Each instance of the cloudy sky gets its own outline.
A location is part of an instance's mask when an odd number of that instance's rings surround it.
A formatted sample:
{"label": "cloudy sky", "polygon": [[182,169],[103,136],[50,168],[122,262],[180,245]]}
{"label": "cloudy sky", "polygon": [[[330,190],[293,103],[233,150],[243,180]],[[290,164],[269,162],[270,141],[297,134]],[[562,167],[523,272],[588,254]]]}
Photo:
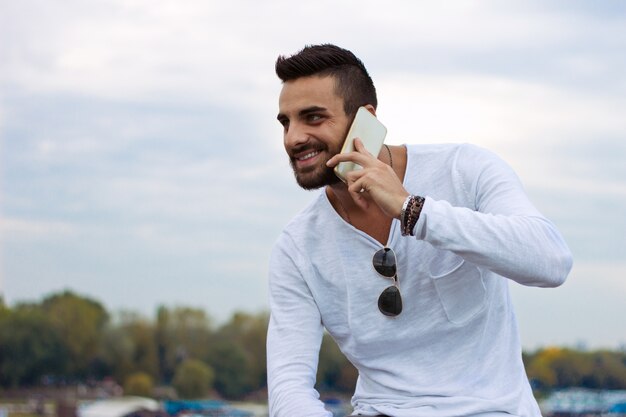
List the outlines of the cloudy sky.
{"label": "cloudy sky", "polygon": [[280,85],[272,70],[277,55],[294,53],[306,44],[332,42],[352,50],[367,64],[379,92],[379,117],[389,128],[388,143],[470,142],[495,151],[517,170],[532,200],[562,231],[576,258],[569,280],[558,290],[512,287],[524,344],[527,349],[553,344],[616,348],[626,343],[626,3],[615,1],[448,1],[318,1],[310,4],[285,1],[40,0],[0,1],[0,290],[8,304],[35,300],[67,288],[102,301],[111,311],[132,310],[151,316],[159,304],[205,308],[219,323],[236,310],[257,312],[266,308],[267,260],[272,245],[286,222],[316,194],[297,189],[282,147],[281,128],[275,119]]}

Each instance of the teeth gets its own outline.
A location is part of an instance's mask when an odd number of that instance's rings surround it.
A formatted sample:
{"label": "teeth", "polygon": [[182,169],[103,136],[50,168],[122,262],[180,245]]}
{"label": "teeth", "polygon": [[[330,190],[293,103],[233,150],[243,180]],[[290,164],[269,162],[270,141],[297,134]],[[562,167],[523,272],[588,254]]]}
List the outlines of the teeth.
{"label": "teeth", "polygon": [[319,151],[313,151],[315,152],[311,152],[303,156],[296,158],[300,161],[310,158],[320,153]]}

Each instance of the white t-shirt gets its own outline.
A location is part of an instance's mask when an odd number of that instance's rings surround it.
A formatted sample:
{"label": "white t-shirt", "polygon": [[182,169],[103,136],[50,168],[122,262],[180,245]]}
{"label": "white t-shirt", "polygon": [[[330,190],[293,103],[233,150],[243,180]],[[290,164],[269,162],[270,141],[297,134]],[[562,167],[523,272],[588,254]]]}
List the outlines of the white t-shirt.
{"label": "white t-shirt", "polygon": [[270,262],[270,300],[271,316],[268,334],[268,379],[270,416],[275,417],[330,416],[314,388],[320,343],[325,327],[360,373],[352,402],[355,415],[385,414],[396,417],[504,416],[541,416],[523,368],[517,324],[508,289],[509,280],[532,286],[553,287],[562,284],[573,265],[570,252],[556,228],[531,205],[516,175],[500,158],[478,147],[465,145],[407,145],[407,164],[404,186],[409,193],[427,198],[412,237],[401,235],[399,220],[393,220],[387,244],[396,253],[398,281],[404,308],[398,317],[386,317],[377,308],[378,296],[392,282],[374,271],[371,258],[383,245],[344,221],[333,208],[323,192],[287,225],[274,247]]}

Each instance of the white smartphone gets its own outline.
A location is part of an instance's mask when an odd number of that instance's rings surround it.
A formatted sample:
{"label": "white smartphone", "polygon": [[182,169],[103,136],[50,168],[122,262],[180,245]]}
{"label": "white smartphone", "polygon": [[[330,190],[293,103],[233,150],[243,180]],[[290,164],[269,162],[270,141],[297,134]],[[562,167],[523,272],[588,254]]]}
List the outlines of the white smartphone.
{"label": "white smartphone", "polygon": [[[357,112],[344,142],[341,153],[348,153],[354,150],[353,142],[355,138],[359,138],[363,143],[368,152],[377,157],[384,142],[387,131],[386,127],[371,113],[364,107],[360,107]],[[362,169],[360,165],[350,162],[341,162],[334,169],[335,174],[345,183],[347,173],[353,170]]]}

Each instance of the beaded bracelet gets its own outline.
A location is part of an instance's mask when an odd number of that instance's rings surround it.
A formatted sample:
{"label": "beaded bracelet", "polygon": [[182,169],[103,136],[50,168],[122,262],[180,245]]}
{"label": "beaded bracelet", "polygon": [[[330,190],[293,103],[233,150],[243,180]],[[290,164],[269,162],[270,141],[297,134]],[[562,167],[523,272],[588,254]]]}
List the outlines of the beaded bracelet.
{"label": "beaded bracelet", "polygon": [[425,201],[425,200],[422,196],[409,195],[403,205],[401,212],[401,232],[403,236],[414,235],[413,230],[418,220]]}

